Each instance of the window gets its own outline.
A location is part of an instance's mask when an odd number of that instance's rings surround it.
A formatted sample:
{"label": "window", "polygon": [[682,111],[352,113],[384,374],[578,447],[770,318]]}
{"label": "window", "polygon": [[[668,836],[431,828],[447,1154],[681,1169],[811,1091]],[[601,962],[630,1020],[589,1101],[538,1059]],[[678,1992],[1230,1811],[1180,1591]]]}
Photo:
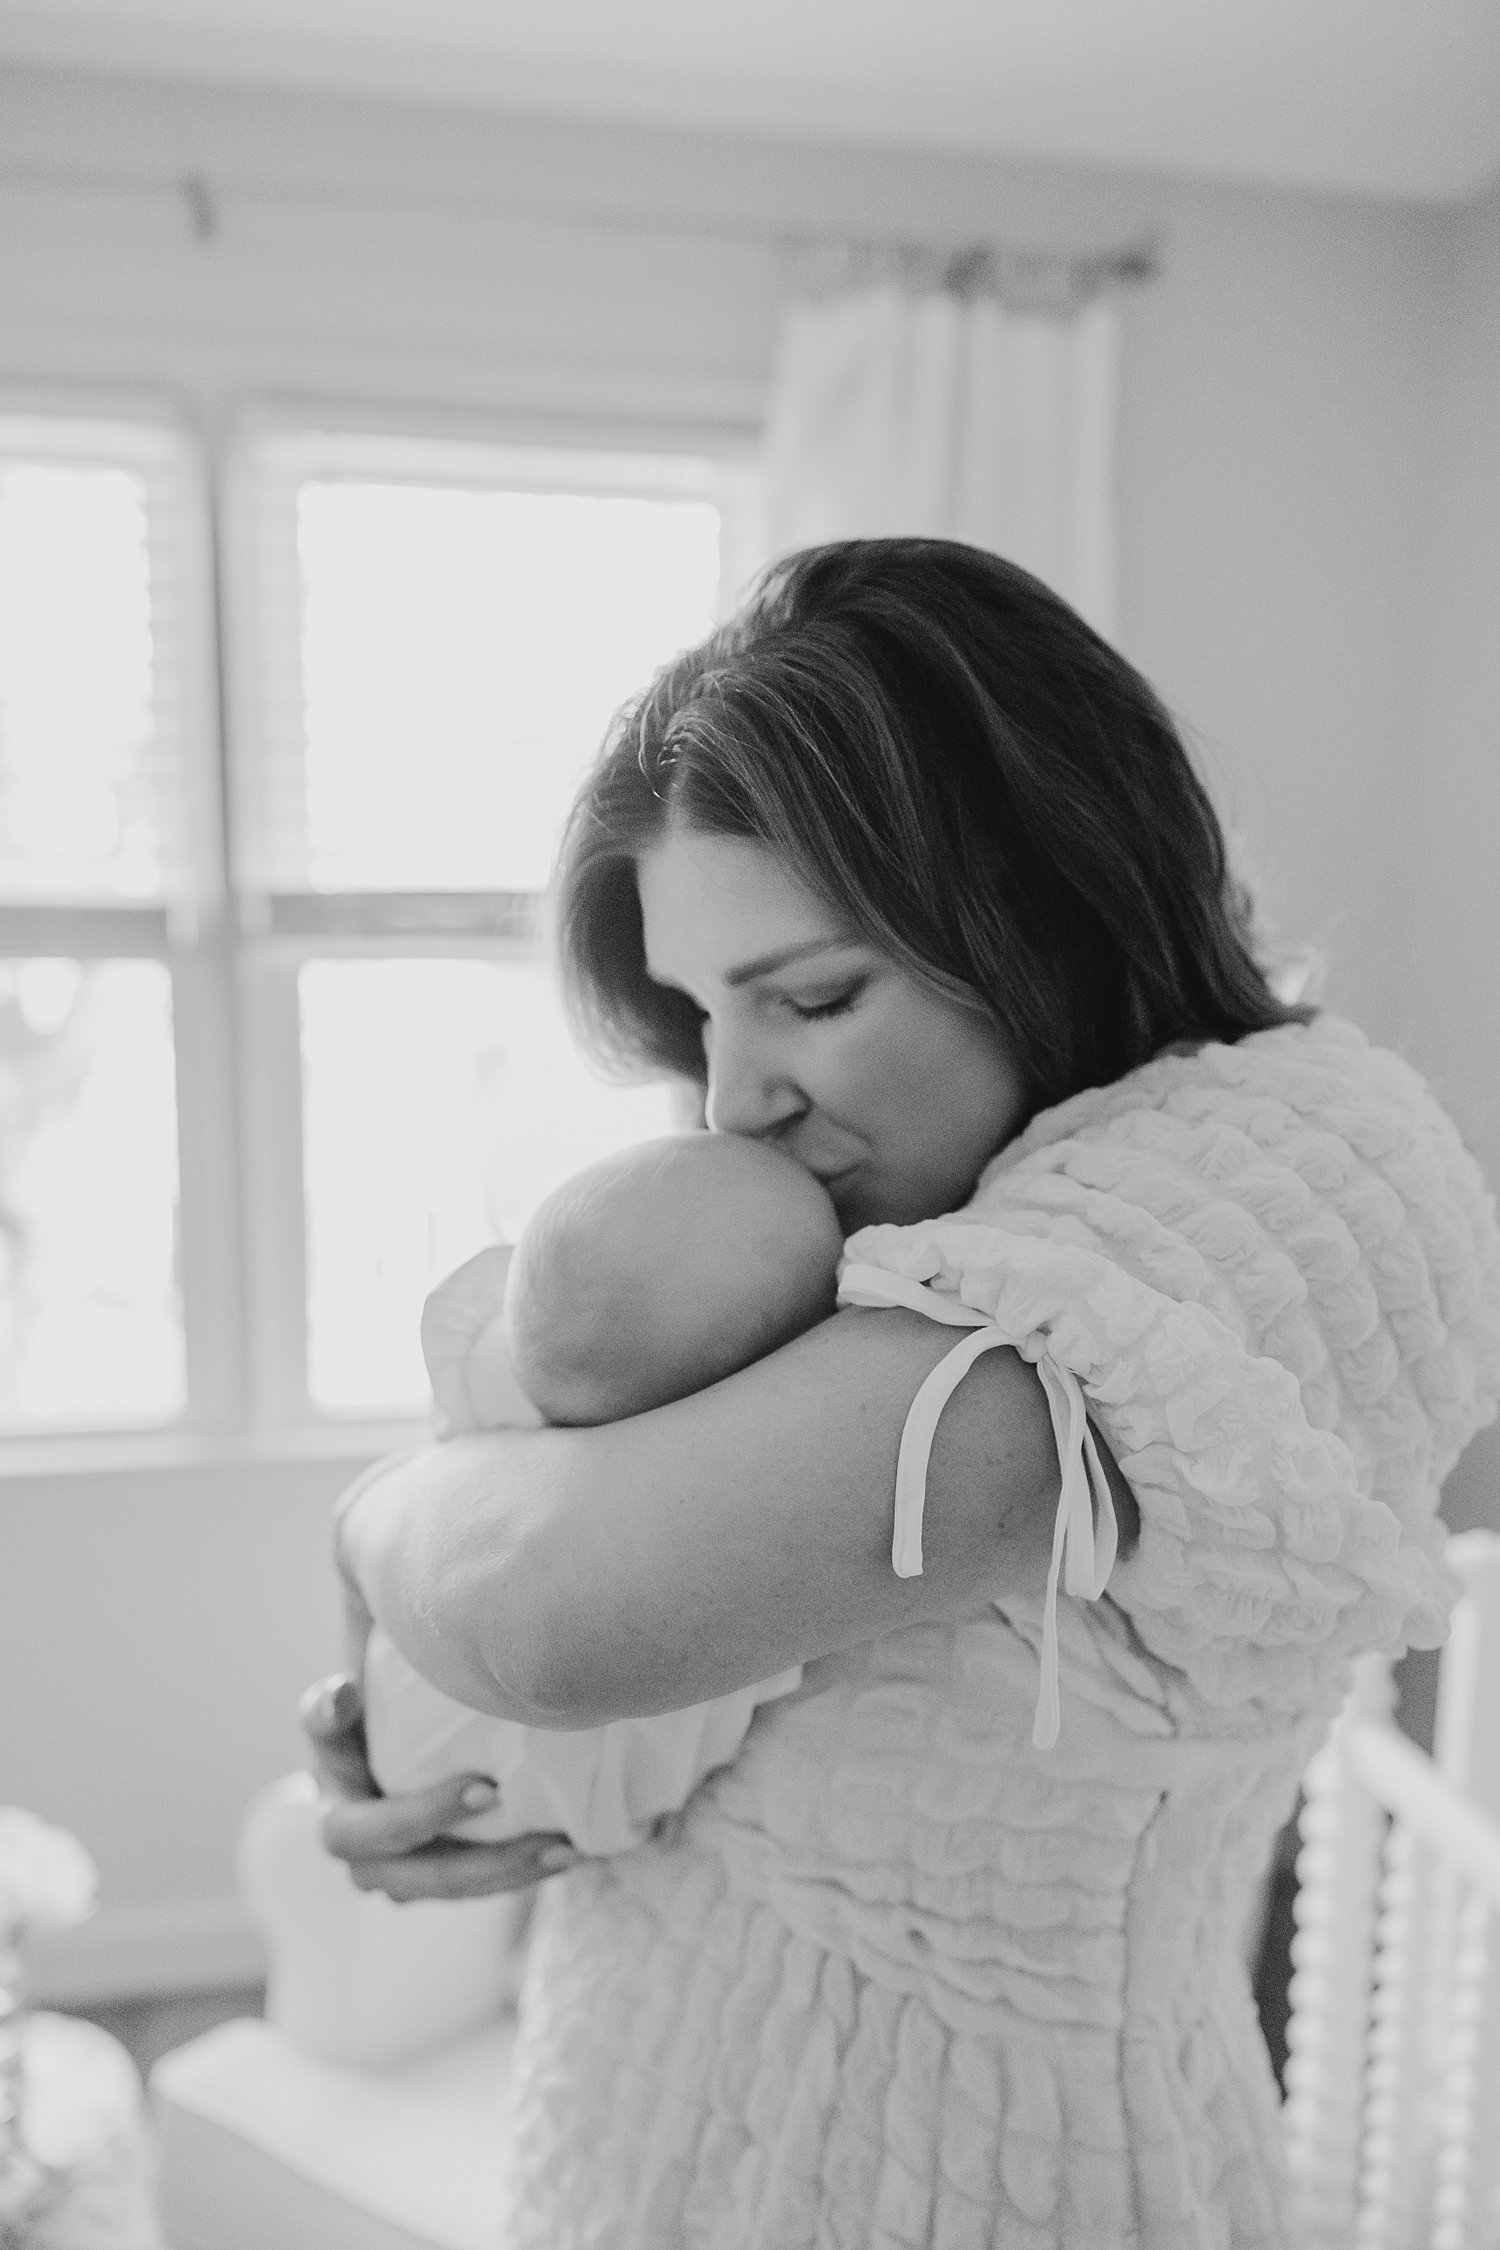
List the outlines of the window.
{"label": "window", "polygon": [[[491,445],[249,421],[231,451],[222,494],[223,651],[215,651],[200,458],[185,436],[122,425],[0,422],[0,1432],[186,1424],[275,1428],[418,1413],[427,1399],[416,1326],[432,1281],[487,1241],[513,1233],[551,1184],[606,1149],[671,1128],[670,1089],[603,1084],[569,1044],[547,962],[543,897],[563,814],[611,713],[673,650],[702,635],[745,574],[754,492],[745,466],[702,457]],[[210,684],[219,654],[226,688],[223,746]]]}
{"label": "window", "polygon": [[178,1005],[172,958],[198,900],[212,776],[200,628],[207,573],[191,451],[174,433],[106,422],[0,419],[0,1429],[147,1424],[179,1419],[188,1411],[189,1359],[179,1252]]}

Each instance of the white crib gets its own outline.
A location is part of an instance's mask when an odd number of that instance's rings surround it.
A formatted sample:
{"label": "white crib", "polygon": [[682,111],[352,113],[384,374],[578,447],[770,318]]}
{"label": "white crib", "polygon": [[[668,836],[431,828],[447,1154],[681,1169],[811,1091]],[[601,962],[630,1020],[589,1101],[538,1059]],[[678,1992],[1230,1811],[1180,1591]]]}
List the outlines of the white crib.
{"label": "white crib", "polygon": [[1293,1960],[1285,2117],[1290,2161],[1301,2198],[1309,2250],[1500,2250],[1500,1536],[1473,1532],[1451,1541],[1449,1553],[1466,1586],[1441,1663],[1434,1757],[1427,1759],[1392,1725],[1390,1669],[1379,1659],[1362,1660],[1345,1711],[1306,1777]]}

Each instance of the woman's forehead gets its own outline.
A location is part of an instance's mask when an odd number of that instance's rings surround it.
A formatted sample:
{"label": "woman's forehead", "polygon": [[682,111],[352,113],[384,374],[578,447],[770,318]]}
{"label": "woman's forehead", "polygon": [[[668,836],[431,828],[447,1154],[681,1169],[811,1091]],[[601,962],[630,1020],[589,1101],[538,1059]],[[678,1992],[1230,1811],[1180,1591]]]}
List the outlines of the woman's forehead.
{"label": "woman's forehead", "polygon": [[752,840],[711,836],[676,828],[638,857],[637,872],[648,971],[657,979],[677,983],[690,975],[740,983],[783,962],[790,953],[802,958],[858,942],[846,923],[766,846]]}

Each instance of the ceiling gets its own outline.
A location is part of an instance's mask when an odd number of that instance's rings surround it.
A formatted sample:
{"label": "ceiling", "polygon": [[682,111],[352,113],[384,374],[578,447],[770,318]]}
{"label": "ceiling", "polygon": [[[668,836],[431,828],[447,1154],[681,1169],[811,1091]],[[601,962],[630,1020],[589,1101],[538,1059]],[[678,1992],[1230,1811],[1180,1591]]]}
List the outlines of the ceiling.
{"label": "ceiling", "polygon": [[1467,198],[1500,176],[1500,0],[18,0],[0,0],[0,57],[246,83],[294,86],[716,129],[949,149],[1435,201]]}

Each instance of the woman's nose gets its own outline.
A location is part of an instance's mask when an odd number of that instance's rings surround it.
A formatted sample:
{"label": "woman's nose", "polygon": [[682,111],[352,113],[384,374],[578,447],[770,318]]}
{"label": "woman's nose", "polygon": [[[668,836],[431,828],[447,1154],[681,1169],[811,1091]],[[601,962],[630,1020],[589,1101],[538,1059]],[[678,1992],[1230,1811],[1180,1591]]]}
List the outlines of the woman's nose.
{"label": "woman's nose", "polygon": [[757,1040],[705,1025],[704,1044],[708,1068],[706,1120],[710,1130],[753,1137],[770,1133],[804,1111],[808,1103],[795,1084],[778,1066],[774,1051]]}

